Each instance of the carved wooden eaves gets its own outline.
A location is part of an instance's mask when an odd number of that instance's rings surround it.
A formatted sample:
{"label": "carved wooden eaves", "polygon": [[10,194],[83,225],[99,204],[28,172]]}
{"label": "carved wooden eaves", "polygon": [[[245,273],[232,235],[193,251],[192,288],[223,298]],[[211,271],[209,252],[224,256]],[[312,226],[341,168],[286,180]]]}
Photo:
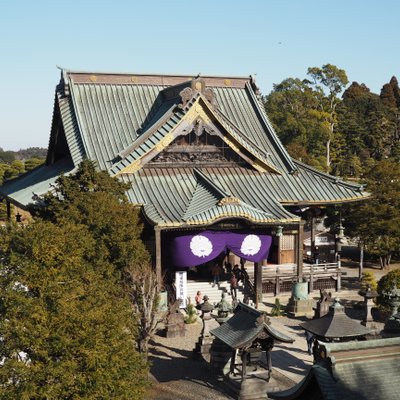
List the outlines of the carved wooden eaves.
{"label": "carved wooden eaves", "polygon": [[217,109],[214,96],[211,89],[205,87],[204,81],[200,79],[196,79],[191,82],[191,87],[187,87],[180,92],[181,102],[178,106],[184,113],[179,122],[159,141],[151,146],[147,152],[116,174],[133,173],[141,168],[166,148],[177,138],[181,136],[187,135],[193,131],[199,137],[205,130],[208,134],[218,136],[235,152],[244,160],[254,168],[260,172],[264,172],[268,171],[276,173],[281,173],[278,169],[258,154],[256,149],[248,141],[243,135],[238,134],[237,129],[227,121],[227,120]]}

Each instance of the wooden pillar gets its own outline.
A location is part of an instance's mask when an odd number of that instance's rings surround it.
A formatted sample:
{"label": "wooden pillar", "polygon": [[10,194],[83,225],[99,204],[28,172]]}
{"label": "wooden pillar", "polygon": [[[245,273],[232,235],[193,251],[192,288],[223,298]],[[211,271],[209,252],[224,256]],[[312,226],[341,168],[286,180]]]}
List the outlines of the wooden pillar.
{"label": "wooden pillar", "polygon": [[311,219],[311,236],[310,241],[311,239],[311,262],[314,263],[315,261],[315,216],[313,212]]}
{"label": "wooden pillar", "polygon": [[254,273],[255,283],[256,307],[258,310],[259,304],[262,300],[262,266],[258,262],[254,262]]}
{"label": "wooden pillar", "polygon": [[361,280],[363,275],[364,259],[364,242],[362,241],[359,242],[360,252],[359,270],[359,280]]}
{"label": "wooden pillar", "polygon": [[236,354],[237,350],[236,349],[232,349],[231,359],[230,366],[230,373],[233,374],[235,373],[236,358]]}
{"label": "wooden pillar", "polygon": [[310,293],[313,292],[314,288],[314,267],[312,264],[310,267],[310,274],[309,291]]}
{"label": "wooden pillar", "polygon": [[282,241],[281,239],[282,235],[278,236],[276,236],[277,246],[278,249],[277,264],[282,264],[282,251],[281,247],[282,245]]}
{"label": "wooden pillar", "polygon": [[241,358],[242,362],[242,374],[241,379],[242,377],[242,382],[246,379],[247,371],[247,352],[244,350],[243,349]]}
{"label": "wooden pillar", "polygon": [[161,230],[157,225],[154,229],[155,233],[155,265],[156,271],[157,281],[159,285],[162,285],[162,274],[161,253]]}
{"label": "wooden pillar", "polygon": [[304,221],[300,221],[298,228],[297,242],[296,246],[297,254],[297,278],[298,282],[301,282],[303,277],[303,237],[304,225]]}

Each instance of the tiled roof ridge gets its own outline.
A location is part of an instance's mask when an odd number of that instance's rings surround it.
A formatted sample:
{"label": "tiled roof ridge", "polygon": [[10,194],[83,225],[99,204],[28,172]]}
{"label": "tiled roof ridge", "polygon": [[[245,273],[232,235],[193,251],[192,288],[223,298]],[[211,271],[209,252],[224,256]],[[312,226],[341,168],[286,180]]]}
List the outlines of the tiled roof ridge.
{"label": "tiled roof ridge", "polygon": [[141,85],[146,85],[151,86],[155,85],[168,87],[181,84],[197,78],[203,79],[208,87],[244,88],[246,84],[251,81],[251,77],[218,75],[182,74],[171,74],[139,73],[105,72],[83,71],[61,70],[67,80],[76,84],[118,84]]}
{"label": "tiled roof ridge", "polygon": [[255,79],[250,75],[245,75],[207,74],[195,73],[191,74],[177,73],[169,73],[147,72],[123,71],[111,71],[89,70],[84,70],[64,68],[59,68],[63,73],[68,75],[79,74],[113,75],[142,76],[167,77],[189,78],[187,79],[190,80],[194,78],[214,78],[237,79],[244,79],[250,82]]}

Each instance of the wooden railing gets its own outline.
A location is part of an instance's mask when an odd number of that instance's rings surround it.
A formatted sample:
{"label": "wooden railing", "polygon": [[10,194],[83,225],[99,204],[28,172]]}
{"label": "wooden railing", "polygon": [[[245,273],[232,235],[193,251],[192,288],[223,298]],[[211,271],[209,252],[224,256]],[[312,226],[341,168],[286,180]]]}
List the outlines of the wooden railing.
{"label": "wooden railing", "polygon": [[255,302],[256,300],[256,294],[254,282],[249,276],[247,271],[245,269],[242,273],[243,282],[244,290],[246,290],[250,293],[252,301]]}
{"label": "wooden railing", "polygon": [[[309,292],[316,290],[323,289],[340,291],[341,287],[341,277],[342,273],[340,263],[327,263],[325,264],[304,264],[303,269],[302,280],[309,282]],[[277,295],[281,293],[290,293],[293,284],[297,282],[299,278],[297,274],[297,268],[296,264],[285,264],[281,265],[272,265],[264,266],[262,274],[263,288],[263,293],[267,293]],[[251,277],[249,280],[252,281]]]}

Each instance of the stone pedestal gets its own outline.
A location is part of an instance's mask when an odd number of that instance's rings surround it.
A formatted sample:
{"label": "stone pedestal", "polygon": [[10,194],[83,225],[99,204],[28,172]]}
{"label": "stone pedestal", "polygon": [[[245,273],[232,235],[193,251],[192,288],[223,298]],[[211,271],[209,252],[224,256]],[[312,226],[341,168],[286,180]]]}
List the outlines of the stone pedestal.
{"label": "stone pedestal", "polygon": [[220,377],[221,377],[229,373],[230,365],[230,360],[232,356],[232,348],[217,338],[215,338],[210,349],[210,366],[213,373]]}
{"label": "stone pedestal", "polygon": [[210,353],[212,345],[214,340],[214,336],[210,334],[210,330],[218,327],[219,325],[217,321],[211,317],[209,319],[203,320],[203,329],[198,341],[195,346],[194,353],[203,357],[206,361],[210,361]]}
{"label": "stone pedestal", "polygon": [[179,313],[173,313],[169,314],[167,318],[166,331],[166,338],[184,337],[186,332],[186,329],[184,321],[184,317],[182,313],[178,312]]}
{"label": "stone pedestal", "polygon": [[370,285],[368,285],[367,288],[359,291],[359,294],[364,297],[364,314],[362,323],[363,325],[372,329],[376,329],[376,328],[372,314],[372,309],[374,306],[374,300],[377,296],[379,294],[375,291],[371,289]]}
{"label": "stone pedestal", "polygon": [[287,312],[295,316],[312,316],[313,314],[314,300],[308,298],[308,282],[298,282],[293,285],[292,291],[292,295],[287,306]]}
{"label": "stone pedestal", "polygon": [[378,329],[376,324],[374,321],[372,314],[372,308],[375,306],[373,298],[368,298],[366,297],[364,301],[364,305],[365,313],[363,319],[362,324],[373,331],[373,335],[375,335],[378,333]]}
{"label": "stone pedestal", "polygon": [[290,298],[287,307],[287,312],[295,316],[295,317],[302,316],[311,316],[315,313],[314,312],[313,308],[315,303],[313,299],[297,300],[299,299]]}
{"label": "stone pedestal", "polygon": [[262,371],[256,371],[248,375],[245,380],[242,381],[241,377],[239,375],[235,376],[231,375],[225,376],[224,381],[224,385],[229,391],[233,393],[238,400],[264,400],[268,399],[267,393],[269,385],[268,384],[268,373],[264,370]]}

